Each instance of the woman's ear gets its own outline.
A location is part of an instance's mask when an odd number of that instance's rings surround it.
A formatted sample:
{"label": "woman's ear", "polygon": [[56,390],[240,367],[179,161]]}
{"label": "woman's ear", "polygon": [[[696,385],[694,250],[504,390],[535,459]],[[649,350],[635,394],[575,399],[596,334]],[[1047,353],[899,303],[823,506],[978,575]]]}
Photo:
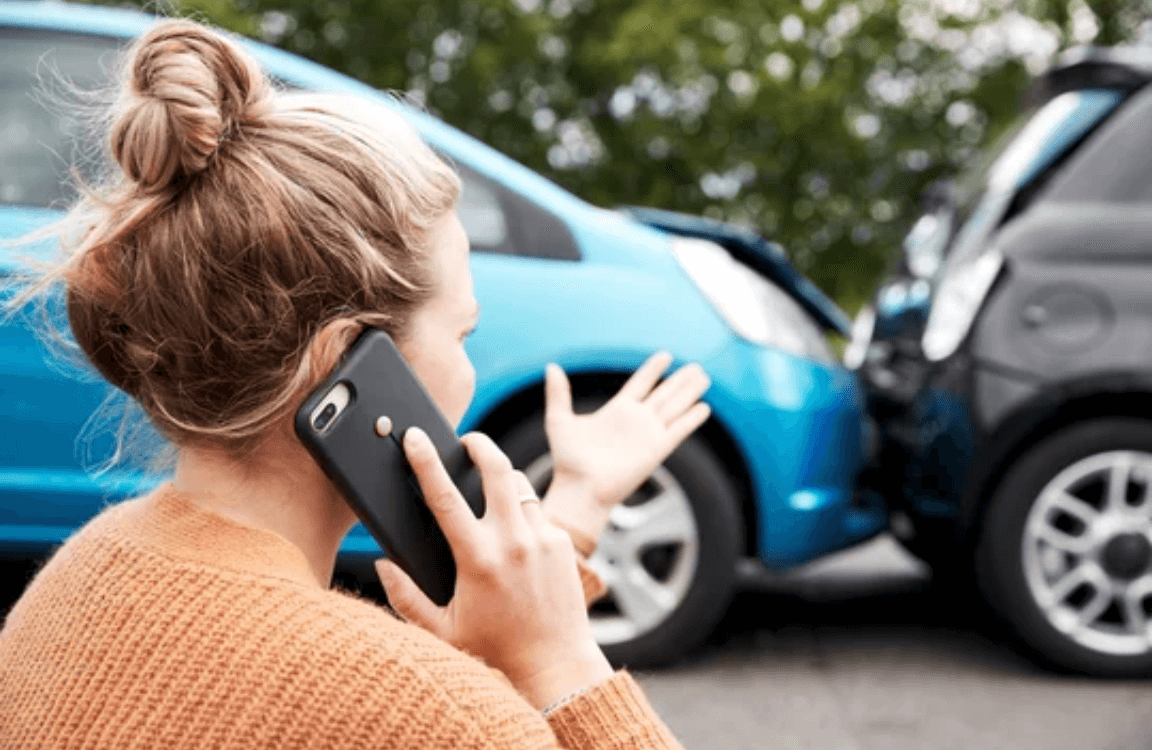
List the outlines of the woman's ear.
{"label": "woman's ear", "polygon": [[331,321],[321,328],[319,332],[314,336],[307,355],[309,361],[310,379],[309,388],[313,387],[329,375],[356,338],[364,328],[363,324],[351,319],[344,318]]}
{"label": "woman's ear", "polygon": [[306,367],[302,368],[298,377],[293,386],[295,396],[290,400],[290,408],[276,428],[278,434],[291,440],[297,446],[294,425],[294,415],[309,393],[314,389],[331,373],[357,336],[365,327],[364,323],[348,318],[342,318],[328,322],[314,335],[304,355]]}
{"label": "woman's ear", "polygon": [[287,435],[294,435],[293,423],[295,412],[307,397],[334,369],[360,332],[365,329],[365,324],[354,319],[342,318],[328,322],[314,335],[304,354],[305,367],[301,368],[299,375],[292,386],[294,395],[289,402],[289,408],[280,428]]}

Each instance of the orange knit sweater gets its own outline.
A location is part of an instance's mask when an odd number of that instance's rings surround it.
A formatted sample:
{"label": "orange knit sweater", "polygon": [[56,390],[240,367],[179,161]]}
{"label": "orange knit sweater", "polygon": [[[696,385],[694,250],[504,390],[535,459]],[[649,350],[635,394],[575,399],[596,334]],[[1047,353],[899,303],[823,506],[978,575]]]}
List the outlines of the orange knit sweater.
{"label": "orange knit sweater", "polygon": [[629,675],[622,672],[542,717],[498,673],[375,604],[316,585],[303,553],[282,537],[210,514],[168,487],[149,496],[110,507],[61,547],[11,610],[0,634],[0,749],[133,749],[406,748],[461,750],[468,748],[679,748]]}

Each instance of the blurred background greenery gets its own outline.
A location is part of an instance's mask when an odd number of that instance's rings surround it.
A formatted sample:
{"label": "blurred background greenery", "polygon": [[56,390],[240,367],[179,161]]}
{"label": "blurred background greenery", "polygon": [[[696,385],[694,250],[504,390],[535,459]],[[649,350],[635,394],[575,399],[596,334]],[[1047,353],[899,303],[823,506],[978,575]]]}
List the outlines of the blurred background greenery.
{"label": "blurred background greenery", "polygon": [[302,54],[381,88],[406,93],[430,111],[600,206],[644,205],[690,212],[746,224],[783,243],[796,265],[851,312],[870,296],[877,278],[894,258],[927,184],[963,164],[1015,121],[1027,82],[1067,46],[1137,41],[1150,35],[1152,0],[636,0],[624,3],[599,0],[183,0],[158,7],[154,0],[145,7],[176,15],[191,15]]}

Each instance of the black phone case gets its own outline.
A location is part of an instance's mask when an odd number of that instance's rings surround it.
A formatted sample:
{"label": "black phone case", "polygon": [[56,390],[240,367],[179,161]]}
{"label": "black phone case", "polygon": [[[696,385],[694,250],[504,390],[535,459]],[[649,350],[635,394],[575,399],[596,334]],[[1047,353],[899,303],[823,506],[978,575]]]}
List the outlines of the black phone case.
{"label": "black phone case", "polygon": [[[374,328],[361,334],[333,374],[310,395],[296,413],[294,425],[299,438],[337,487],[387,555],[404,569],[431,600],[442,606],[453,597],[456,564],[444,535],[426,505],[399,442],[408,428],[417,425],[429,435],[447,470],[478,518],[485,512],[478,474],[453,430],[387,334]],[[324,433],[314,430],[310,420],[312,412],[330,390],[342,381],[350,390],[352,399]],[[380,416],[390,417],[393,431],[383,438],[375,430]]]}

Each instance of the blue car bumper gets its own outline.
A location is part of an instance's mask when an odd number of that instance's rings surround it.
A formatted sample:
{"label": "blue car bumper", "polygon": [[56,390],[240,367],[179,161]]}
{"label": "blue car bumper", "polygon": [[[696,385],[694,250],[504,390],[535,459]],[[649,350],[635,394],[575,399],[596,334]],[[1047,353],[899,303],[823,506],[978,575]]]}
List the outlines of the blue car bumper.
{"label": "blue car bumper", "polygon": [[757,554],[770,568],[788,568],[868,538],[887,528],[887,510],[880,505],[860,504],[854,485],[865,460],[866,420],[861,386],[855,374],[837,366],[827,366],[736,340],[704,364],[715,382],[707,397],[717,418],[729,427],[746,460],[756,501],[758,529]]}

